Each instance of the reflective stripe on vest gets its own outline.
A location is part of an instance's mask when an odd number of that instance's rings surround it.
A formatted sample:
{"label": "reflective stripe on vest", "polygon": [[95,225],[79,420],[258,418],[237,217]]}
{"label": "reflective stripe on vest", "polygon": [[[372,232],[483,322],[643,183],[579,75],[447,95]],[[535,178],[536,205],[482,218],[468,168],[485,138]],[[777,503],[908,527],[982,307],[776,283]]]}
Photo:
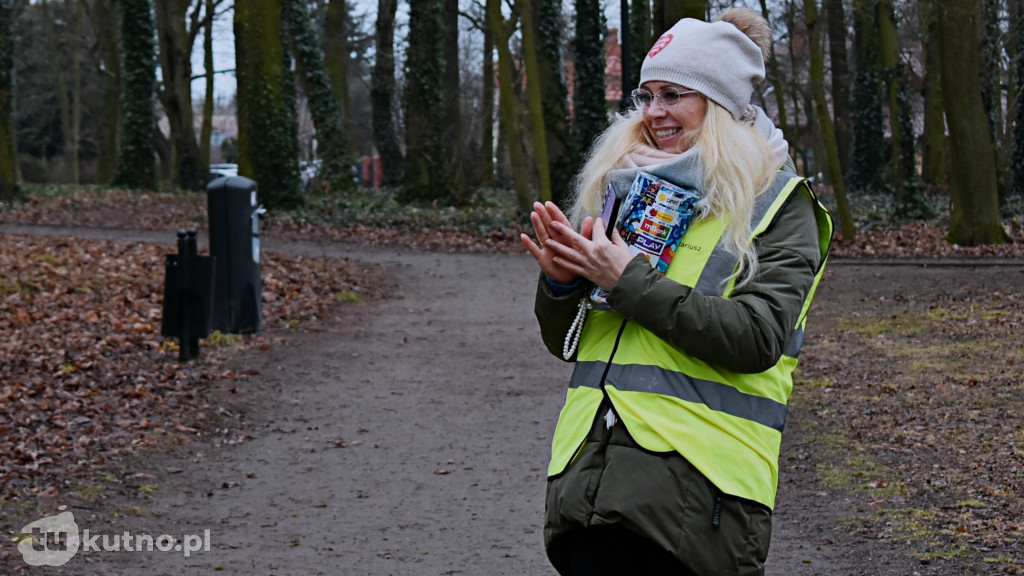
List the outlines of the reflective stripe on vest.
{"label": "reflective stripe on vest", "polygon": [[[575,457],[593,422],[602,399],[606,394],[636,443],[652,452],[679,452],[725,493],[760,502],[773,509],[777,485],[779,449],[786,411],[809,305],[823,270],[832,233],[831,220],[803,179],[780,172],[770,190],[758,198],[753,219],[755,237],[767,230],[792,193],[808,194],[817,214],[822,261],[791,338],[785,344],[783,355],[775,366],[759,374],[740,374],[722,370],[689,356],[633,322],[627,322],[616,312],[589,311],[580,342],[577,362],[553,440],[549,477],[562,473]],[[695,223],[684,237],[680,249],[687,257],[675,259],[665,276],[702,292],[728,297],[733,287],[729,279],[738,262],[722,245],[725,222],[711,217]]]}

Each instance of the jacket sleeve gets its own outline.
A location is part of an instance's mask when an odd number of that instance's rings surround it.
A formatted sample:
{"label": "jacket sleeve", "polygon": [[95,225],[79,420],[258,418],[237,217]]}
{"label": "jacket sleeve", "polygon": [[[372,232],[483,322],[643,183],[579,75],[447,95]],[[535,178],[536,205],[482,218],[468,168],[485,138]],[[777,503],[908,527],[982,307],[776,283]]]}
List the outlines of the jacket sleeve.
{"label": "jacket sleeve", "polygon": [[[563,360],[563,346],[567,335],[578,310],[580,300],[585,297],[587,290],[593,285],[588,282],[583,282],[575,290],[563,295],[555,295],[542,272],[539,277],[535,305],[535,314],[540,325],[542,339],[550,353]],[[575,354],[568,360],[575,360]]]}
{"label": "jacket sleeve", "polygon": [[761,372],[776,364],[793,332],[821,261],[815,212],[808,197],[803,194],[794,194],[769,228],[754,241],[760,269],[754,279],[727,298],[702,293],[655,272],[641,255],[630,262],[608,299],[615,310],[695,358],[731,371],[745,373]]}

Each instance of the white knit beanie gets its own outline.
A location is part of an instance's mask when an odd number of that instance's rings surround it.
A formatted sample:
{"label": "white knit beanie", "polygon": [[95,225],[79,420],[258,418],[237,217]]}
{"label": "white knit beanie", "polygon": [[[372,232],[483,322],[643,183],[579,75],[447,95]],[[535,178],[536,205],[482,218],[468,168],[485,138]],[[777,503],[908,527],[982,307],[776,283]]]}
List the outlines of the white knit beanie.
{"label": "white knit beanie", "polygon": [[721,21],[711,23],[688,18],[681,20],[660,37],[650,50],[642,65],[640,84],[652,81],[670,82],[699,92],[725,108],[737,119],[742,119],[747,112],[754,86],[765,78],[765,68],[761,49],[733,24]]}

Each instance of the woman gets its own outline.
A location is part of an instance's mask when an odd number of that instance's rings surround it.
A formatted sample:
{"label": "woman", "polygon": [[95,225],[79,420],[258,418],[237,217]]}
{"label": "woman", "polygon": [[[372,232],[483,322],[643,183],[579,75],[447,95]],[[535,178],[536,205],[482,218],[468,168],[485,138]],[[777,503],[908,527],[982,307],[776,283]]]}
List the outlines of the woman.
{"label": "woman", "polygon": [[[766,21],[752,12],[733,8],[712,23],[682,19],[659,39],[643,62],[640,88],[632,93],[636,109],[621,117],[597,140],[575,183],[575,195],[568,217],[552,204],[536,205],[531,217],[540,245],[523,235],[523,243],[542,268],[535,307],[547,349],[577,363],[553,439],[546,507],[545,542],[550,560],[561,574],[763,574],[778,477],[779,446],[807,309],[823,268],[832,232],[831,220],[802,178],[778,169],[789,164],[785,140],[760,109],[749,105],[754,86],[764,78],[764,60],[771,34]],[[643,255],[635,255],[616,230],[608,237],[599,215],[609,181],[624,195],[640,170],[699,194],[697,214],[665,274],[657,272]],[[587,309],[588,293],[595,284],[608,291],[609,310]]]}

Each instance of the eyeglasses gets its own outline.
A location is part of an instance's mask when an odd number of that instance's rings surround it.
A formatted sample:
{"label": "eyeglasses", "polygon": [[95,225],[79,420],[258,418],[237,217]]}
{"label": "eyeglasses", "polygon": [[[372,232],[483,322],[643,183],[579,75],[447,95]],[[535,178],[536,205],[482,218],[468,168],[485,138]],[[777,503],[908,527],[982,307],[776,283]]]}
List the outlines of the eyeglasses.
{"label": "eyeglasses", "polygon": [[683,100],[687,96],[700,93],[696,90],[666,91],[654,94],[647,90],[642,88],[636,88],[631,93],[631,98],[636,108],[647,108],[653,101],[657,97],[659,104],[662,109],[667,109],[675,106]]}

